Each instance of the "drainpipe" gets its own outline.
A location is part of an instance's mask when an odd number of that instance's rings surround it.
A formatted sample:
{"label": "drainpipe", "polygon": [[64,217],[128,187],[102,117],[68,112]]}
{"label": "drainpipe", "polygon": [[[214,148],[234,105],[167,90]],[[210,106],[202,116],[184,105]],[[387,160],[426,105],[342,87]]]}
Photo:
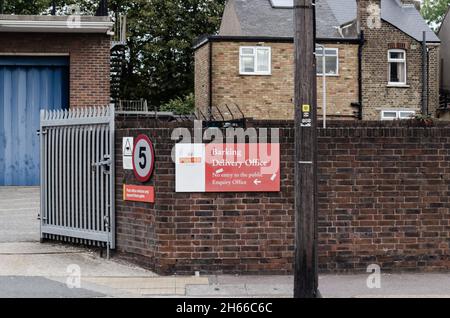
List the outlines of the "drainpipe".
{"label": "drainpipe", "polygon": [[423,31],[422,52],[422,107],[421,111],[423,116],[428,116],[428,71],[427,73],[428,67],[428,54],[427,50],[426,31]]}
{"label": "drainpipe", "polygon": [[363,118],[363,110],[362,81],[362,61],[363,47],[365,40],[364,36],[364,32],[365,31],[361,30],[360,35],[360,40],[358,48],[358,120],[362,120]]}
{"label": "drainpipe", "polygon": [[208,120],[212,121],[213,94],[213,90],[212,86],[213,82],[212,77],[213,74],[212,67],[213,51],[212,53],[213,47],[212,42],[210,39],[209,46],[209,73],[208,78],[209,76],[209,105],[208,112],[207,117],[208,115]]}
{"label": "drainpipe", "polygon": [[326,129],[327,127],[327,92],[326,71],[326,63],[325,46],[323,45],[317,44],[316,47],[322,49],[322,98],[323,107],[322,105],[323,115],[323,128]]}
{"label": "drainpipe", "polygon": [[427,47],[427,69],[426,73],[427,77],[426,81],[427,85],[427,115],[430,115],[429,106],[430,105],[429,100],[430,96],[429,92],[430,82],[430,59],[429,50]]}

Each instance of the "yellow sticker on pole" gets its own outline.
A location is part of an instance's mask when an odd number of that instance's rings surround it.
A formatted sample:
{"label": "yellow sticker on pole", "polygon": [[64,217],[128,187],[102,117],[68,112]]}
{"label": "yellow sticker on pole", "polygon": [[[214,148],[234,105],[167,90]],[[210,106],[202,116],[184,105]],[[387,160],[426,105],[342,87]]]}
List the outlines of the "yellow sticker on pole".
{"label": "yellow sticker on pole", "polygon": [[302,106],[302,110],[304,113],[309,112],[310,112],[311,107],[309,107],[311,106],[306,104]]}

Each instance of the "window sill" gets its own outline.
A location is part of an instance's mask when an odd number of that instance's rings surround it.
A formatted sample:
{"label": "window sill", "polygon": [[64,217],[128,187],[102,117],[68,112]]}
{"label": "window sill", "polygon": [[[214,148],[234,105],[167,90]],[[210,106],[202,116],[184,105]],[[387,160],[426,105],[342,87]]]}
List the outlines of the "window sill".
{"label": "window sill", "polygon": [[[338,77],[341,75],[337,74],[326,74],[325,77]],[[323,77],[323,74],[316,74],[318,78],[319,77]]]}
{"label": "window sill", "polygon": [[241,73],[238,75],[243,76],[270,76],[273,74],[269,73]]}
{"label": "window sill", "polygon": [[410,85],[404,84],[387,84],[386,87],[391,88],[410,88]]}

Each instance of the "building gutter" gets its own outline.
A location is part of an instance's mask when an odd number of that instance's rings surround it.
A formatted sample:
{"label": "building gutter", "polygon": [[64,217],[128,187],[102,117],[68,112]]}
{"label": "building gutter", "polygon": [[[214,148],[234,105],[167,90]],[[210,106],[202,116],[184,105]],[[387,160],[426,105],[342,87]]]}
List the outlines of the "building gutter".
{"label": "building gutter", "polygon": [[207,117],[208,115],[208,120],[211,120],[212,118],[213,96],[213,86],[212,88],[213,82],[212,78],[213,72],[212,67],[213,51],[212,53],[213,47],[212,43],[209,43],[209,76],[209,105],[208,112]]}
{"label": "building gutter", "polygon": [[96,33],[105,34],[110,32],[114,24],[108,19],[88,19],[76,16],[59,17],[54,19],[28,18],[21,16],[15,19],[5,18],[5,16],[0,16],[0,32],[12,32],[35,33]]}
{"label": "building gutter", "polygon": [[[198,39],[194,45],[193,44],[193,49],[196,50],[200,48],[210,42],[261,42],[284,43],[294,43],[293,37],[271,37],[263,36],[259,37],[249,36],[229,36],[213,35],[208,36],[204,36]],[[317,38],[317,43],[338,43],[359,44],[361,38]]]}

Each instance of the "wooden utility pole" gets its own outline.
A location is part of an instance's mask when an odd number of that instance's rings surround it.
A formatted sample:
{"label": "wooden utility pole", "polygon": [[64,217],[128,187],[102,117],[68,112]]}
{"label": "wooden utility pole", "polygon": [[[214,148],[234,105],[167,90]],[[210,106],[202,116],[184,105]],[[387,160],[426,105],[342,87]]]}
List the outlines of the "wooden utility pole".
{"label": "wooden utility pole", "polygon": [[317,126],[317,98],[315,44],[315,0],[294,0],[294,31],[295,53],[295,160],[295,218],[296,229],[294,298],[313,298],[318,297],[317,243]]}

